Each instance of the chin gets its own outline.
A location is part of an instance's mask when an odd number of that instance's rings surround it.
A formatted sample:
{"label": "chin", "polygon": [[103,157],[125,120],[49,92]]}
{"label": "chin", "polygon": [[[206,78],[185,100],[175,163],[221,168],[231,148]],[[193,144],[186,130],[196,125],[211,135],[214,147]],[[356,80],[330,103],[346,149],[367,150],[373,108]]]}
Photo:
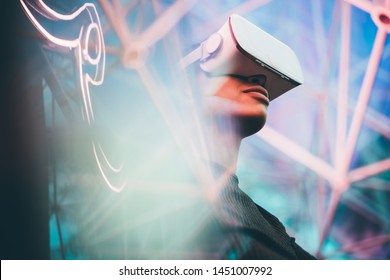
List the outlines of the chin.
{"label": "chin", "polygon": [[256,133],[261,130],[264,126],[266,122],[266,116],[258,117],[251,117],[248,116],[244,117],[240,117],[239,121],[240,133],[241,137],[244,138],[252,135]]}

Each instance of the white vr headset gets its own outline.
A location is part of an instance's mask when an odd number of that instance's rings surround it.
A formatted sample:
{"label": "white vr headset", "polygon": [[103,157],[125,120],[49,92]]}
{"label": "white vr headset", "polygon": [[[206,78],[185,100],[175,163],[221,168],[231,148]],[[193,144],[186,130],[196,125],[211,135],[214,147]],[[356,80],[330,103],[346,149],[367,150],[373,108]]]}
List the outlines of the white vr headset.
{"label": "white vr headset", "polygon": [[270,96],[270,100],[272,100],[293,88],[303,83],[303,76],[300,64],[294,52],[286,45],[256,26],[239,15],[234,14],[229,17],[227,22],[217,32],[213,34],[196,49],[189,54],[180,61],[180,65],[184,68],[196,61],[200,61],[200,66],[203,71],[211,75],[238,75],[242,76],[263,75],[266,77],[265,87],[268,91]]}

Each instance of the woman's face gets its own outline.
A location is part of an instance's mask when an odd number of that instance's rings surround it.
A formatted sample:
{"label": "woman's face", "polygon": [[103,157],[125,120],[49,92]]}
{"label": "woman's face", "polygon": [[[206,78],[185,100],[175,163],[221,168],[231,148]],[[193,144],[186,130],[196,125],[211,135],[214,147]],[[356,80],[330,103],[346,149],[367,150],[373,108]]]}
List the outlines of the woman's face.
{"label": "woman's face", "polygon": [[227,75],[229,76],[208,77],[209,81],[214,85],[212,91],[211,96],[208,97],[208,102],[213,113],[229,115],[240,121],[239,122],[240,128],[245,135],[246,136],[253,134],[262,128],[265,124],[269,102],[269,96],[267,91],[264,87],[265,81],[265,77],[262,75],[258,75],[246,77],[235,75]]}

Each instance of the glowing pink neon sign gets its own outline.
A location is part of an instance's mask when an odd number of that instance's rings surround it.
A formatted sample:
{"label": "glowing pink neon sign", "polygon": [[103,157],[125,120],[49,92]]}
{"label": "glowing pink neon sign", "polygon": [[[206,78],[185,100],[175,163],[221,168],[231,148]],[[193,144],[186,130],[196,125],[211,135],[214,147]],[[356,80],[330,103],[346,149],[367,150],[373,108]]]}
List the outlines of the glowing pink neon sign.
{"label": "glowing pink neon sign", "polygon": [[[98,86],[103,83],[105,67],[105,47],[102,30],[98,14],[95,6],[91,3],[86,3],[71,14],[61,14],[52,9],[41,0],[19,0],[22,6],[24,11],[30,20],[41,34],[49,41],[60,47],[67,48],[75,52],[79,80],[83,102],[82,111],[84,120],[91,126],[94,124],[94,115],[90,92],[90,85]],[[120,172],[123,166],[116,168],[112,166],[99,142],[93,141],[91,142],[96,161],[103,178],[109,187],[115,192],[119,192],[126,186],[126,181],[115,185],[110,179],[110,174]],[[43,16],[51,22],[59,21],[68,22],[73,25],[79,18],[88,19],[88,24],[79,24],[79,32],[75,38],[64,38],[58,35],[53,34],[45,27],[43,22],[38,20]]]}

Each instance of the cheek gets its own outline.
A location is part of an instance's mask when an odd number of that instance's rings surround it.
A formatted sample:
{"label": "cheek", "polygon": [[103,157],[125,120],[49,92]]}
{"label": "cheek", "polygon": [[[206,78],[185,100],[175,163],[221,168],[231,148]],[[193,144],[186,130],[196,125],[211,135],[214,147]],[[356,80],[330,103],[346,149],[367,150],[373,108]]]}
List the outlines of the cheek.
{"label": "cheek", "polygon": [[225,83],[227,84],[223,84],[215,94],[217,96],[228,99],[233,100],[239,101],[240,99],[241,98],[239,89],[237,85],[229,83]]}

